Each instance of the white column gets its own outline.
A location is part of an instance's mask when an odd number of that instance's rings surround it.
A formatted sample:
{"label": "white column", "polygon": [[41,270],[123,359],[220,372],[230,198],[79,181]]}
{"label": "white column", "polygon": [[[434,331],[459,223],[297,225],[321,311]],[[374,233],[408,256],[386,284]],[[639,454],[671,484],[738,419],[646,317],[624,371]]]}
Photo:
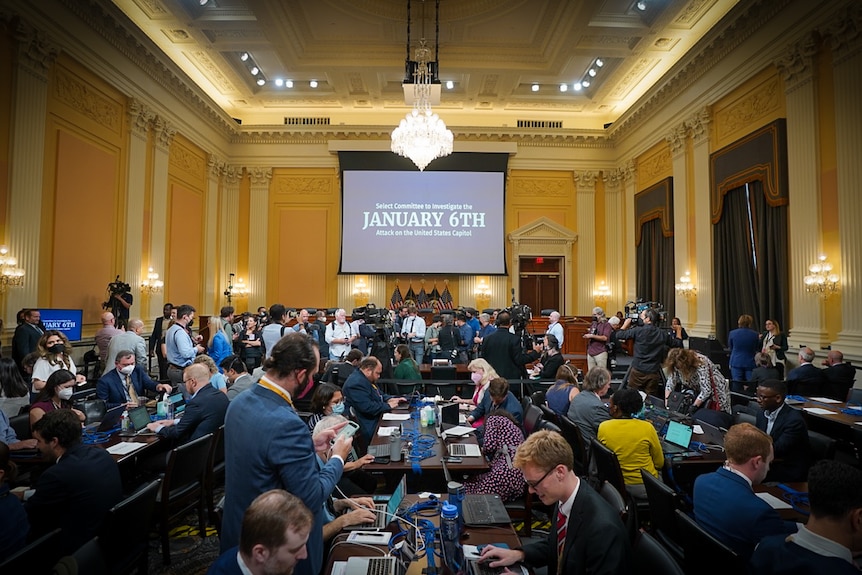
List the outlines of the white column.
{"label": "white column", "polygon": [[[144,224],[143,217],[146,194],[146,169],[147,147],[149,127],[153,114],[143,103],[133,97],[129,102],[128,110],[130,131],[126,189],[127,189],[125,223],[125,265],[124,276],[131,287],[137,311],[132,310],[131,317],[149,318],[149,308],[144,306],[145,300],[147,304],[154,297],[140,293],[141,280],[146,277],[146,272],[143,268],[152,264],[142,261]],[[163,274],[164,270],[158,270],[159,275]]]}
{"label": "white column", "polygon": [[9,209],[7,219],[8,246],[12,255],[18,258],[18,267],[25,269],[24,287],[9,289],[6,294],[4,316],[8,325],[14,327],[14,314],[21,308],[47,304],[38,300],[39,268],[43,182],[43,169],[48,89],[48,72],[58,51],[39,33],[19,21],[13,34],[17,43],[16,73],[9,159]]}
{"label": "white column", "polygon": [[[203,261],[203,306],[205,311],[199,313],[217,314],[222,304],[223,292],[227,285],[221,282],[227,280],[227,272],[235,272],[237,247],[237,234],[236,209],[232,213],[231,224],[226,224],[224,206],[219,220],[219,180],[224,168],[224,161],[212,154],[207,155],[207,186],[204,204],[205,218]],[[226,265],[225,254],[225,235],[230,236],[233,256],[232,265]],[[221,256],[220,266],[216,266],[216,249],[220,238],[221,244],[219,252]],[[225,189],[225,195],[229,194]],[[227,305],[226,299],[223,305]]]}
{"label": "white column", "polygon": [[[686,146],[687,130],[685,124],[681,123],[673,128],[665,137],[671,148],[673,177],[673,190],[674,264],[674,282],[687,271],[690,271],[688,223],[688,196],[686,156]],[[675,294],[674,308],[683,325],[690,325],[689,312],[689,301],[686,297]]]}
{"label": "white column", "polygon": [[[588,315],[594,306],[593,292],[596,285],[596,256],[594,246],[588,243],[578,242],[577,269],[576,277],[566,277],[566,284],[573,286],[573,300],[564,311],[564,315]],[[597,177],[593,171],[574,172],[574,179],[576,187],[577,232],[579,237],[596,238],[595,219],[595,185]]]}
{"label": "white column", "polygon": [[806,292],[802,280],[810,264],[816,261],[822,251],[821,220],[821,202],[819,168],[819,130],[817,97],[814,79],[814,62],[817,52],[817,44],[809,37],[792,46],[776,64],[784,77],[787,124],[787,139],[789,190],[788,221],[789,234],[788,243],[791,313],[787,327],[790,331],[789,344],[793,347],[804,345],[817,349],[825,342],[827,336],[823,319],[823,306],[819,297]]}
{"label": "white column", "polygon": [[837,272],[841,277],[842,328],[832,346],[845,354],[845,358],[851,359],[856,363],[862,361],[862,258],[862,229],[859,224],[859,216],[862,212],[862,202],[859,191],[862,187],[862,114],[858,102],[862,88],[862,10],[858,2],[840,17],[830,32],[831,45],[833,53],[834,113],[836,120],[837,178],[839,233],[840,252],[835,259],[839,262]]}
{"label": "white column", "polygon": [[[168,189],[169,149],[176,131],[172,125],[160,116],[156,116],[153,121],[153,128],[155,133],[154,143],[152,173],[152,196],[150,246],[150,265],[156,270],[160,270],[164,277],[166,291],[172,278],[168,277],[168,271],[166,267],[168,204],[167,206]],[[162,304],[150,297],[148,318],[162,315]],[[171,302],[177,305],[190,302]]]}
{"label": "white column", "polygon": [[687,121],[693,143],[693,182],[696,192],[694,196],[694,222],[695,268],[692,272],[692,281],[697,288],[696,303],[696,321],[687,330],[691,336],[705,337],[715,334],[712,235],[711,208],[710,199],[709,126],[710,118],[708,109],[702,109]]}
{"label": "white column", "polygon": [[636,257],[635,232],[634,197],[636,192],[635,161],[631,159],[623,168],[624,180],[624,213],[625,243],[626,247],[625,260],[625,282],[623,291],[620,295],[623,304],[638,297],[636,278]]}
{"label": "white column", "polygon": [[[249,300],[249,309],[255,309],[262,305],[269,305],[276,302],[267,302],[266,288],[267,284],[267,256],[268,222],[267,217],[262,217],[254,225],[249,227],[249,277],[247,282],[250,293]],[[269,190],[272,174],[272,168],[251,167],[246,169],[251,179],[250,192],[250,214],[269,214]]]}
{"label": "white column", "polygon": [[623,169],[616,168],[609,171],[605,177],[605,233],[604,238],[606,259],[605,264],[606,273],[604,278],[598,278],[600,282],[604,280],[610,291],[610,299],[602,304],[608,316],[613,315],[616,310],[621,310],[625,302],[624,289],[624,267],[621,263],[623,259],[624,250],[623,245],[623,236],[619,225],[620,217],[623,212],[624,203],[623,199],[625,174]]}

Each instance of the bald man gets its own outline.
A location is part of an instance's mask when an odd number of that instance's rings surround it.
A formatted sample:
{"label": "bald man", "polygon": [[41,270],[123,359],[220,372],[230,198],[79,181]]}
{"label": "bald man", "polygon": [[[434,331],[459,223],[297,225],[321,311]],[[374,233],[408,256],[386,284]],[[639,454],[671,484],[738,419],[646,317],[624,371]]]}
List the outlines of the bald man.
{"label": "bald man", "polygon": [[825,394],[825,379],[823,371],[813,364],[815,357],[815,352],[809,347],[804,347],[799,350],[799,366],[791,370],[786,377],[787,382],[790,393],[806,396],[819,396]]}
{"label": "bald man", "polygon": [[229,403],[228,396],[210,385],[210,373],[208,367],[203,364],[192,364],[183,371],[183,380],[190,397],[186,405],[182,418],[178,419],[152,422],[147,427],[165,437],[176,439],[181,443],[194,440],[209,433],[214,433],[224,422]]}
{"label": "bald man", "polygon": [[826,382],[825,396],[841,401],[846,401],[849,391],[854,385],[856,374],[856,369],[851,365],[844,362],[843,352],[836,350],[830,350],[823,364],[827,368],[822,372]]}
{"label": "bald man", "polygon": [[126,350],[130,350],[134,352],[136,364],[146,371],[148,368],[147,347],[147,343],[142,336],[144,328],[144,322],[140,319],[137,318],[129,320],[126,331],[112,337],[108,347],[106,361],[106,367],[114,364],[119,351]]}
{"label": "bald man", "polygon": [[115,336],[124,333],[115,326],[115,316],[110,312],[104,312],[100,317],[102,327],[95,333],[94,337],[95,343],[99,350],[99,356],[103,367],[108,365],[106,361],[107,359],[108,348],[111,340]]}

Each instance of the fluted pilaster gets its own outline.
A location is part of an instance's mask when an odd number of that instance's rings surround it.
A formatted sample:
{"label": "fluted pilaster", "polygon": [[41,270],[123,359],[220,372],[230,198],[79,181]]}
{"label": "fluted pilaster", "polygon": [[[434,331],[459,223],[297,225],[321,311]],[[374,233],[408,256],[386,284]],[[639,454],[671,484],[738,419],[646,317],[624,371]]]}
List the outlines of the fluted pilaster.
{"label": "fluted pilaster", "polygon": [[[165,294],[170,293],[170,283],[173,279],[168,276],[168,271],[166,267],[168,206],[167,202],[168,192],[169,151],[176,130],[167,120],[157,115],[152,122],[154,141],[152,168],[152,199],[151,208],[150,265],[157,270],[161,270],[165,278]],[[151,301],[149,317],[161,315],[161,307]]]}
{"label": "fluted pilaster", "polygon": [[[688,131],[685,123],[680,123],[671,130],[666,136],[666,140],[670,145],[672,155],[673,191],[674,249],[674,281],[690,269],[688,211],[688,185],[687,164],[685,151]],[[689,302],[687,298],[675,294],[675,311],[684,325],[690,325],[689,308]]]}
{"label": "fluted pilaster", "polygon": [[636,183],[635,171],[636,165],[634,160],[629,160],[621,169],[623,170],[624,210],[625,245],[632,251],[626,254],[624,289],[620,299],[624,303],[637,297],[636,272],[636,258],[635,235],[634,197],[636,190]]}
{"label": "fluted pilaster", "polygon": [[[142,102],[133,98],[128,102],[129,141],[126,190],[125,239],[125,263],[124,276],[132,289],[132,294],[137,305],[132,316],[143,315],[144,319],[155,315],[150,304],[152,299],[160,299],[141,294],[140,289],[141,280],[145,276],[148,263],[143,261],[144,256],[149,250],[144,248],[143,243],[144,221],[143,217],[146,195],[146,174],[147,144],[149,127],[153,114]],[[162,274],[164,269],[157,272]]]}
{"label": "fluted pilaster", "polygon": [[776,63],[785,83],[789,188],[788,225],[791,232],[789,239],[791,313],[789,318],[790,342],[791,346],[804,345],[817,349],[825,342],[827,336],[823,319],[823,307],[819,298],[806,292],[801,279],[807,272],[808,266],[816,261],[822,250],[820,207],[821,203],[819,165],[819,130],[817,97],[814,79],[817,46],[813,38],[808,37],[793,45]]}
{"label": "fluted pilaster", "polygon": [[[230,234],[230,228],[226,227],[224,203],[219,200],[230,193],[227,189],[223,190],[222,196],[219,195],[219,183],[226,162],[211,153],[207,155],[207,182],[204,206],[205,214],[205,227],[204,231],[205,243],[203,253],[203,301],[210,314],[219,313],[221,305],[228,305],[223,292],[227,288],[228,273],[236,271],[236,245],[237,233],[236,210],[232,211],[233,239],[232,245],[233,255],[232,266],[226,262],[224,242],[226,235]],[[217,245],[219,249],[219,259],[216,256]]]}
{"label": "fluted pilaster", "polygon": [[624,199],[624,185],[625,174],[623,169],[615,168],[606,173],[605,178],[605,233],[604,238],[606,259],[605,264],[605,278],[596,278],[600,281],[604,280],[610,291],[610,299],[601,305],[609,315],[615,313],[611,310],[621,309],[624,302],[624,268],[620,264],[624,255],[623,236],[619,227],[619,215],[623,213]]}
{"label": "fluted pilaster", "polygon": [[595,240],[596,236],[595,215],[595,196],[597,173],[590,171],[574,172],[574,178],[576,189],[577,230],[580,237],[592,238],[593,242],[578,242],[577,271],[575,278],[568,279],[573,287],[575,299],[573,307],[565,310],[565,315],[585,315],[591,312],[594,305],[593,291],[596,285],[596,263]]}
{"label": "fluted pilaster", "polygon": [[[248,283],[250,292],[249,301],[250,309],[263,305],[267,305],[267,284],[268,222],[267,217],[261,217],[249,230],[249,274]],[[269,214],[269,190],[272,177],[272,168],[251,167],[246,169],[250,179],[250,214]]]}
{"label": "fluted pilaster", "polygon": [[713,270],[712,239],[712,231],[710,199],[709,131],[710,113],[705,107],[686,122],[692,138],[692,164],[693,168],[692,181],[695,189],[693,210],[694,226],[695,270],[691,270],[694,282],[698,290],[695,302],[695,321],[687,331],[692,335],[703,337],[715,334]]}

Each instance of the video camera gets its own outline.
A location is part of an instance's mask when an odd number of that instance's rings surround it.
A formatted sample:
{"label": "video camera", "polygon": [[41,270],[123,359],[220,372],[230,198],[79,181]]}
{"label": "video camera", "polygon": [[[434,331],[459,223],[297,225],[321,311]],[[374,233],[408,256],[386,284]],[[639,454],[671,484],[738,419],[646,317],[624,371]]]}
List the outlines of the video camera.
{"label": "video camera", "polygon": [[351,317],[354,321],[360,319],[364,320],[366,325],[369,325],[379,329],[388,328],[392,328],[393,324],[388,310],[384,308],[377,308],[375,304],[370,303],[365,306],[352,309]]}
{"label": "video camera", "polygon": [[627,302],[625,306],[625,317],[631,319],[633,324],[638,325],[642,325],[642,321],[639,314],[648,309],[654,309],[658,314],[659,320],[656,325],[659,326],[667,321],[667,313],[663,308],[663,303],[652,301],[644,301],[639,298],[637,302],[631,301]]}
{"label": "video camera", "polygon": [[115,304],[114,301],[114,296],[121,295],[131,292],[131,286],[124,282],[120,281],[120,276],[117,274],[115,281],[108,284],[106,289],[107,293],[107,301],[103,302],[102,305],[103,309],[112,309]]}

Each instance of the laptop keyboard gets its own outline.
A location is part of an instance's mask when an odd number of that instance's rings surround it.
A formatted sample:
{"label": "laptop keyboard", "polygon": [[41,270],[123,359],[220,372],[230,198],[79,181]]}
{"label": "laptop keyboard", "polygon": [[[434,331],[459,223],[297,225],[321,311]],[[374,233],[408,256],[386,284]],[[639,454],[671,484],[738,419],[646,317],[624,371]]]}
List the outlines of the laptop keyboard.
{"label": "laptop keyboard", "polygon": [[390,446],[387,444],[377,444],[375,445],[369,445],[367,452],[370,456],[371,455],[376,458],[386,457],[390,457]]}
{"label": "laptop keyboard", "polygon": [[463,444],[451,444],[449,447],[450,455],[455,456],[461,457],[466,456],[466,446]]}
{"label": "laptop keyboard", "polygon": [[471,561],[472,570],[474,575],[497,575],[502,572],[502,568],[491,568],[488,563],[484,563],[477,561]]}
{"label": "laptop keyboard", "polygon": [[492,518],[492,515],[489,503],[484,498],[472,497],[470,498],[466,498],[462,501],[462,505],[467,509],[473,522],[490,522]]}
{"label": "laptop keyboard", "polygon": [[368,564],[367,575],[388,575],[390,571],[391,558],[387,557],[374,557],[369,560]]}

